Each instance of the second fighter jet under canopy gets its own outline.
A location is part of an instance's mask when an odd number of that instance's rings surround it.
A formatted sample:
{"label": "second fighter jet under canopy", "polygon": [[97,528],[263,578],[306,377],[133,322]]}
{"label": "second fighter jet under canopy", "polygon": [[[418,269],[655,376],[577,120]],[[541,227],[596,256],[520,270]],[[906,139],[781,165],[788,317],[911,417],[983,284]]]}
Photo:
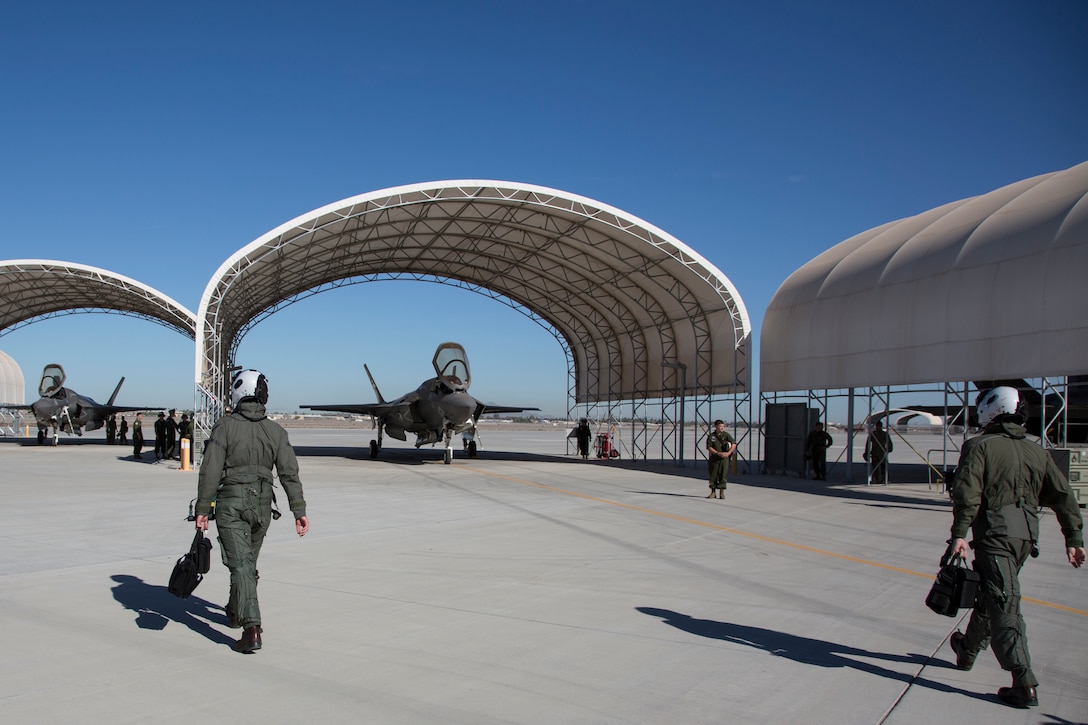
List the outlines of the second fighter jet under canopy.
{"label": "second fighter jet under canopy", "polygon": [[441,441],[445,443],[444,463],[451,464],[453,456],[452,438],[456,433],[471,432],[473,439],[468,445],[469,456],[476,456],[476,426],[482,415],[489,413],[511,413],[535,410],[540,408],[491,405],[483,403],[467,393],[471,380],[466,353],[460,343],[446,342],[439,345],[432,361],[437,376],[425,381],[415,390],[389,402],[384,400],[368,368],[364,367],[377,398],[377,403],[355,404],[301,405],[305,409],[370,415],[377,422],[378,438],[370,442],[371,458],[376,458],[381,448],[384,431],[396,439],[404,441],[408,432],[416,434],[416,447]]}
{"label": "second fighter jet under canopy", "polygon": [[66,375],[61,365],[53,363],[45,366],[40,380],[39,391],[40,398],[31,405],[0,404],[0,407],[31,410],[35,416],[38,428],[37,440],[39,444],[57,445],[59,432],[82,436],[84,431],[92,431],[103,427],[109,415],[118,413],[162,409],[143,406],[117,406],[114,402],[125,379],[121,378],[106,404],[101,404],[64,386]]}

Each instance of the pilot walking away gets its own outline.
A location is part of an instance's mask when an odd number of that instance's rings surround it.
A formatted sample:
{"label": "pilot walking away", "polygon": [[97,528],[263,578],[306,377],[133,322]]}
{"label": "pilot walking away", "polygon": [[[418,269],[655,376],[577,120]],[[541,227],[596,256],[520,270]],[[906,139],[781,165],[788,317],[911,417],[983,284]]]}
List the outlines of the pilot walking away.
{"label": "pilot walking away", "polygon": [[197,529],[207,530],[213,502],[223,564],[230,570],[230,594],[225,610],[231,627],[243,627],[242,637],[232,646],[235,651],[248,654],[262,648],[262,623],[257,594],[257,561],[268,527],[273,519],[273,466],[288,497],[288,504],[295,517],[296,532],[301,537],[307,533],[309,526],[296,457],[285,430],[266,416],[268,386],[266,377],[257,370],[245,370],[236,375],[231,384],[232,412],[220,418],[211,430],[200,467],[195,511]]}
{"label": "pilot walking away", "polygon": [[[1082,567],[1086,559],[1083,537],[1083,522],[1074,493],[1046,450],[1027,438],[1017,389],[1001,386],[981,393],[976,407],[979,421],[985,433],[964,443],[951,494],[953,499],[952,552],[966,559],[970,547],[975,551],[974,569],[980,574],[978,594],[966,632],[954,632],[949,639],[959,670],[971,670],[978,653],[991,644],[998,664],[1012,675],[1011,687],[1000,687],[996,696],[1005,703],[1021,709],[1038,705],[1038,681],[1032,670],[1021,604],[1020,571],[1029,556],[1038,556],[1039,505],[1053,509],[1064,536],[1067,559],[1074,568]],[[970,545],[965,541],[969,527],[973,533]]]}

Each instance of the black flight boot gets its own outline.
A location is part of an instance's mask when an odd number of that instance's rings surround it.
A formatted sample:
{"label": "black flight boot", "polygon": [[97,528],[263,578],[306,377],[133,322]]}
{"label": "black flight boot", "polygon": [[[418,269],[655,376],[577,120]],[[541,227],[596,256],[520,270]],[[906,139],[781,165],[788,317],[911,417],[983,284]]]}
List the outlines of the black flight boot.
{"label": "black flight boot", "polygon": [[261,628],[258,624],[244,628],[241,638],[233,645],[233,649],[237,652],[249,654],[254,652],[262,648],[261,632]]}
{"label": "black flight boot", "polygon": [[1033,686],[1029,687],[1023,686],[1016,686],[1012,687],[1005,687],[999,688],[997,695],[1000,700],[1013,707],[1022,709],[1038,706],[1037,688]]}

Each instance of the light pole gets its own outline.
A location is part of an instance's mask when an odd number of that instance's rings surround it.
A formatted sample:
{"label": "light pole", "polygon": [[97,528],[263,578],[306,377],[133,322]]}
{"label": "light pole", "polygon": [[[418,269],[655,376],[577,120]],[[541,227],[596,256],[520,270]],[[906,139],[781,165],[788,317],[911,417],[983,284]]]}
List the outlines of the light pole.
{"label": "light pole", "polygon": [[660,364],[664,368],[679,369],[681,374],[680,399],[680,429],[679,460],[678,465],[685,468],[684,451],[685,423],[685,402],[686,380],[686,373],[687,365],[681,362],[669,362],[664,361]]}

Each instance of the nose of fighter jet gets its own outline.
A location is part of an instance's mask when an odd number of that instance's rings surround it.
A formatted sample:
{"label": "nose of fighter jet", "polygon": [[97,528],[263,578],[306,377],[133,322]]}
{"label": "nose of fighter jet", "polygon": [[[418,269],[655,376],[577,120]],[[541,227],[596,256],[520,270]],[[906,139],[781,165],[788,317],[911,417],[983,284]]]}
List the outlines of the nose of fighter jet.
{"label": "nose of fighter jet", "polygon": [[471,422],[476,405],[475,399],[465,393],[455,393],[447,397],[443,404],[447,419],[452,423],[459,426],[467,424]]}

